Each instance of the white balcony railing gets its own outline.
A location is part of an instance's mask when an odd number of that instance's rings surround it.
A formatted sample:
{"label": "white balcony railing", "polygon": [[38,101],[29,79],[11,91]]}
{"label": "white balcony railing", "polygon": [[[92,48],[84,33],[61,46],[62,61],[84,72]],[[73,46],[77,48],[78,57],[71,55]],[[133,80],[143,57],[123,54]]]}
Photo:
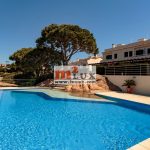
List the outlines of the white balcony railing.
{"label": "white balcony railing", "polygon": [[145,54],[141,55],[135,56],[137,55],[135,55],[131,57],[119,57],[116,59],[112,58],[114,59],[112,59],[106,60],[108,59],[103,59],[103,62],[108,62],[117,61],[130,60],[137,59],[150,58],[150,54]]}
{"label": "white balcony railing", "polygon": [[130,75],[145,76],[150,76],[150,64],[144,64],[146,65],[142,64],[138,64],[140,65],[121,66],[109,67],[105,67],[105,75]]}

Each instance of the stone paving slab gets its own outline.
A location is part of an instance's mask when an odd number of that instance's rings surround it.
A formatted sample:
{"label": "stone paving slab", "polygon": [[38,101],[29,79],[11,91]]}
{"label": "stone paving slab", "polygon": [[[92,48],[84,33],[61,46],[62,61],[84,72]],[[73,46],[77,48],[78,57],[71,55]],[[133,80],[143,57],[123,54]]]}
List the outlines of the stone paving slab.
{"label": "stone paving slab", "polygon": [[143,141],[138,144],[135,145],[128,149],[129,150],[150,150],[150,138],[147,139]]}
{"label": "stone paving slab", "polygon": [[97,92],[96,95],[103,96],[107,96],[121,99],[135,102],[146,104],[150,105],[150,97],[149,96],[145,96],[133,94],[124,93],[116,92]]}

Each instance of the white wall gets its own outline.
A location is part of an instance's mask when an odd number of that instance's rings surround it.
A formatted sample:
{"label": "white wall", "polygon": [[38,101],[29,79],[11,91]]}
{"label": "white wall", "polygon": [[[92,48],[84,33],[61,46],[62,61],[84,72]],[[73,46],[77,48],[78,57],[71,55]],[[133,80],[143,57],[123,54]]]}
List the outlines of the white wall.
{"label": "white wall", "polygon": [[[149,49],[149,47],[147,48],[142,48],[144,51],[144,55],[138,56],[136,56],[136,50],[139,50],[137,49],[131,48],[121,49],[123,48],[116,50],[111,49],[111,50],[107,52],[107,51],[103,53],[103,61],[106,62],[119,61],[126,60],[130,60],[136,58],[136,59],[139,58],[150,58],[150,56],[147,52],[147,49]],[[124,52],[128,52],[131,51],[133,52],[133,56],[131,57],[127,56],[129,57],[124,57]],[[112,55],[112,59],[111,60],[107,60],[106,57],[106,55]],[[117,54],[118,55],[116,60],[115,58],[114,60],[114,54]]]}
{"label": "white wall", "polygon": [[135,80],[136,84],[136,86],[134,92],[134,93],[139,94],[146,95],[150,95],[150,76],[126,76],[114,75],[116,76],[110,75],[105,75],[111,82],[118,86],[124,91],[125,91],[126,87],[123,87],[122,85],[124,82],[124,80],[132,79]]}

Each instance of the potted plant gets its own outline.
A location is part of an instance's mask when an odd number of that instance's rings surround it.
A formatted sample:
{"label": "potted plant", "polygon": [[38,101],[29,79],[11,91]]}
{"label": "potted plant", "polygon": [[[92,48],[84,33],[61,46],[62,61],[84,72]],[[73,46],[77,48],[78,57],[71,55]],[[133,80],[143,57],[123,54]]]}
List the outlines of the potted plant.
{"label": "potted plant", "polygon": [[133,93],[133,87],[137,85],[136,84],[134,80],[125,80],[125,81],[122,86],[126,86],[127,88],[126,87],[127,93]]}

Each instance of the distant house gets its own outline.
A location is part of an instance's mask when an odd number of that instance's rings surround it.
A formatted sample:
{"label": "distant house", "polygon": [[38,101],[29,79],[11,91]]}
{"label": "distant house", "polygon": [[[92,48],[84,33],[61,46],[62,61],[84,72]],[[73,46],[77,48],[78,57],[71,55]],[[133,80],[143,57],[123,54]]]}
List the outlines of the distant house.
{"label": "distant house", "polygon": [[78,66],[84,65],[82,66],[90,65],[94,65],[98,64],[102,61],[102,57],[98,56],[92,56],[87,58],[81,59],[76,60],[78,61],[70,62],[69,65],[80,65]]}
{"label": "distant house", "polygon": [[78,59],[75,61],[69,62],[69,65],[75,65],[82,66],[80,65],[84,66],[88,65],[87,60],[90,58],[86,58],[82,59]]}
{"label": "distant house", "polygon": [[95,65],[101,63],[103,59],[102,58],[101,56],[94,56],[90,57],[87,61],[89,66],[90,65]]}
{"label": "distant house", "polygon": [[8,65],[4,64],[0,64],[0,67],[6,67]]}

